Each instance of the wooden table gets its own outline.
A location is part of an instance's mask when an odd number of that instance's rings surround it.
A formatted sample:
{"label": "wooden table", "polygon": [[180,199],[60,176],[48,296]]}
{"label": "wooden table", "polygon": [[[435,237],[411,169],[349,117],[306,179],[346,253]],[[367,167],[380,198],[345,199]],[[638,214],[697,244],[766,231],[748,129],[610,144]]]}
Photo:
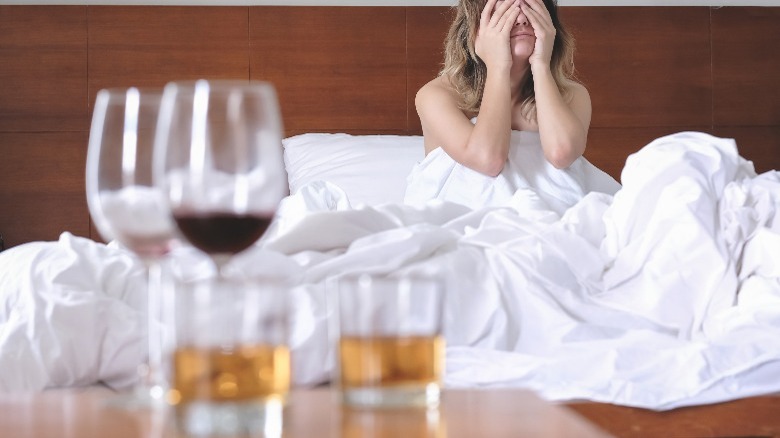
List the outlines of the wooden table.
{"label": "wooden table", "polygon": [[[293,390],[285,412],[284,437],[397,437],[401,438],[430,437],[442,438],[473,437],[602,437],[607,435],[564,406],[549,403],[524,390],[445,390],[440,408],[431,412],[416,409],[371,411],[342,408],[334,390],[327,388],[305,390]],[[110,406],[110,400],[114,393],[102,388],[56,390],[37,394],[0,395],[0,436],[17,438],[36,437],[78,438],[103,437],[119,438],[142,437],[177,437],[166,411],[141,410],[129,411]]]}
{"label": "wooden table", "polygon": [[657,411],[602,403],[584,402],[566,404],[568,408],[573,410],[608,432],[623,438],[668,437],[702,437],[765,438],[780,437],[780,394],[759,396],[708,405],[683,407],[667,411]]}

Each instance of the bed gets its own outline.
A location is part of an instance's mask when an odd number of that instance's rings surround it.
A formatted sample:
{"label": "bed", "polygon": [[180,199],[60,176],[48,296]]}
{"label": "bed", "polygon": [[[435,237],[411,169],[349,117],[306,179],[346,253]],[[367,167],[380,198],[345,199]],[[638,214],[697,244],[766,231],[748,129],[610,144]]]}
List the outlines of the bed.
{"label": "bed", "polygon": [[[659,138],[628,158],[623,187],[614,196],[593,191],[561,215],[547,209],[533,209],[524,203],[477,209],[446,202],[414,207],[400,203],[397,187],[420,158],[421,136],[305,134],[284,139],[291,194],[281,205],[276,220],[259,244],[235,258],[227,268],[236,275],[281,275],[294,281],[293,374],[297,386],[327,385],[333,365],[332,310],[328,301],[330,280],[344,274],[362,272],[378,275],[433,275],[447,281],[447,371],[444,384],[451,388],[528,388],[549,400],[566,403],[606,429],[626,427],[654,430],[665,417],[642,412],[668,411],[693,425],[734,431],[734,423],[718,424],[702,406],[736,400],[734,413],[747,404],[756,423],[745,424],[745,430],[777,431],[773,407],[780,384],[778,265],[780,174],[775,170],[756,176],[750,163],[738,156],[734,141],[691,131]],[[143,318],[136,301],[143,295],[145,277],[140,263],[126,250],[65,233],[55,242],[32,242],[1,253],[0,284],[3,288],[3,331],[0,337],[0,384],[7,392],[103,383],[121,390],[132,381],[143,343]],[[193,249],[181,247],[168,257],[169,269],[197,275],[212,268],[209,260]],[[699,405],[699,414],[679,409]],[[363,178],[356,178],[356,168],[364,169]],[[733,412],[722,406],[711,412]],[[367,176],[375,189],[366,189]]]}
{"label": "bed", "polygon": [[[450,335],[447,384],[453,387],[529,387],[549,399],[563,402],[619,436],[652,434],[668,424],[681,435],[777,435],[780,426],[773,417],[780,376],[777,342],[779,331],[776,174],[768,171],[780,168],[776,111],[777,84],[760,81],[776,69],[770,59],[752,83],[728,67],[730,59],[755,60],[738,48],[776,40],[778,8],[564,8],[579,41],[578,67],[594,98],[594,120],[586,157],[631,189],[610,227],[593,220],[614,204],[608,196],[592,196],[564,221],[546,214],[520,216],[518,209],[472,212],[450,206],[419,210],[400,206],[407,173],[422,156],[420,131],[411,102],[416,87],[436,73],[447,8],[127,7],[58,7],[57,21],[33,7],[3,7],[0,19],[16,24],[20,17],[34,17],[55,34],[73,36],[41,47],[25,45],[8,36],[2,47],[24,59],[30,53],[66,63],[57,50],[90,62],[79,83],[77,68],[66,70],[66,79],[82,89],[65,101],[92,102],[98,88],[116,85],[161,85],[167,78],[236,77],[271,80],[278,86],[288,137],[284,144],[292,194],[275,229],[256,252],[236,262],[246,270],[259,269],[258,258],[273,257],[268,265],[299,276],[311,321],[297,332],[297,350],[309,360],[297,361],[299,385],[327,383],[330,352],[326,331],[327,309],[315,296],[331,273],[358,269],[379,272],[450,272],[461,268],[473,289],[483,291],[479,301],[462,294],[458,314],[470,316],[461,330]],[[51,166],[52,140],[70,149],[61,159],[74,168],[37,186],[18,170],[5,168],[3,205],[20,205],[18,218],[1,226],[11,249],[0,254],[0,283],[3,287],[2,388],[11,389],[90,384],[100,380],[119,387],[127,386],[140,339],[131,335],[139,322],[128,300],[141,283],[139,266],[128,256],[78,236],[99,238],[84,220],[84,201],[70,202],[53,226],[34,219],[22,227],[24,215],[43,216],[32,204],[83,199],[83,155],[85,123],[90,110],[41,105],[37,125],[31,122],[34,110],[5,98],[16,125],[0,121],[1,137],[15,163]],[[598,286],[607,265],[600,244],[610,234],[612,262],[626,248],[633,252],[609,289]],[[754,219],[750,229],[734,226],[725,240],[721,227],[701,219],[716,210],[719,218]],[[656,32],[660,35],[682,35],[690,44],[671,52],[659,49]],[[555,248],[559,251],[521,251],[501,245],[508,235],[530,248]],[[609,313],[588,302],[594,290],[623,291],[601,298]],[[748,241],[755,243],[737,270],[733,255],[744,253]],[[685,176],[684,184],[668,190],[668,175]],[[657,271],[680,272],[687,273],[658,282]],[[624,56],[622,72],[602,68]],[[204,35],[187,31],[186,21],[199,23]],[[746,300],[735,310],[736,291],[744,288]],[[638,89],[623,77],[638,77],[648,85]],[[315,237],[322,229],[334,230],[329,241]],[[761,178],[752,175],[740,155],[749,159]],[[575,254],[583,263],[571,264],[561,254]],[[322,74],[318,83],[307,81],[310,70]],[[573,292],[551,301],[550,290]],[[730,182],[729,203],[719,204]],[[703,293],[679,294],[684,286]],[[296,20],[317,24],[309,27],[295,26]],[[696,250],[706,240],[711,250]],[[717,134],[713,138],[683,132]],[[592,29],[612,29],[598,36]],[[734,108],[751,108],[752,116]]]}

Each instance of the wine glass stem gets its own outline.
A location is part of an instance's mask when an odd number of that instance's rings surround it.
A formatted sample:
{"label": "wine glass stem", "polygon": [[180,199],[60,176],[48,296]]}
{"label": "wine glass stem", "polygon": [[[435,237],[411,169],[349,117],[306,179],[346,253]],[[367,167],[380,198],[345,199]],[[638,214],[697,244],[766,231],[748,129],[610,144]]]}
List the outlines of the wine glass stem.
{"label": "wine glass stem", "polygon": [[147,311],[146,315],[147,333],[147,362],[141,367],[140,378],[140,389],[154,400],[162,400],[165,388],[162,372],[163,358],[163,331],[161,327],[163,321],[162,314],[163,271],[161,263],[155,259],[144,259],[147,270]]}
{"label": "wine glass stem", "polygon": [[225,254],[212,254],[211,257],[213,264],[214,262],[216,273],[217,279],[221,281],[225,275],[225,267],[230,260],[231,255]]}

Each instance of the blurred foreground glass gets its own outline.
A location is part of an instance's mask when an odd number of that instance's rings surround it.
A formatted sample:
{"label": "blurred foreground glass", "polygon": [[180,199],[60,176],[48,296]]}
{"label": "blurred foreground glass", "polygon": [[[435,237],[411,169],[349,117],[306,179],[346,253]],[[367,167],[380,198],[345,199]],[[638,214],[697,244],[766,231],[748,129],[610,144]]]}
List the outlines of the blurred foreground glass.
{"label": "blurred foreground glass", "polygon": [[178,427],[189,435],[247,434],[269,436],[280,436],[282,428],[282,413],[290,385],[290,355],[288,345],[288,291],[284,283],[272,281],[220,279],[213,279],[176,282],[174,313],[174,348],[169,361],[171,388],[168,395],[170,404],[174,406]]}
{"label": "blurred foreground glass", "polygon": [[289,192],[282,147],[283,130],[276,93],[272,84],[258,81],[216,81],[199,80],[194,82],[171,82],[166,85],[162,99],[159,126],[155,143],[155,182],[164,193],[181,235],[191,244],[210,256],[220,272],[223,265],[234,255],[252,246],[264,233],[270,224],[280,202]]}
{"label": "blurred foreground glass", "polygon": [[134,393],[126,400],[128,408],[162,401],[165,386],[160,369],[162,354],[162,331],[159,324],[162,274],[160,259],[169,252],[174,242],[175,228],[162,193],[153,186],[153,148],[162,90],[130,88],[123,89],[104,89],[99,91],[96,98],[89,138],[86,172],[86,188],[89,211],[97,229],[106,241],[116,240],[139,256],[147,268],[148,278],[147,292],[142,307],[147,312],[147,359],[139,368],[139,382]]}
{"label": "blurred foreground glass", "polygon": [[410,277],[389,278],[362,275],[341,277],[337,281],[339,332],[339,384],[343,401],[346,405],[362,407],[431,407],[439,405],[440,387],[444,364],[444,340],[442,332],[443,285],[435,279]]}

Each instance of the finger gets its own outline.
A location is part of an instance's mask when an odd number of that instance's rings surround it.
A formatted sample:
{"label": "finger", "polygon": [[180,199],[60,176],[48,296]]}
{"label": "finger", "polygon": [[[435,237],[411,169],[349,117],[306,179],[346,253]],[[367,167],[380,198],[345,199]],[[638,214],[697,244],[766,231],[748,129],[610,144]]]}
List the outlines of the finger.
{"label": "finger", "polygon": [[540,23],[544,23],[552,26],[552,20],[548,10],[544,4],[539,0],[526,0],[526,2],[529,6],[531,10],[535,13],[537,18]]}
{"label": "finger", "polygon": [[481,28],[488,25],[492,12],[497,0],[488,0],[484,8],[483,8],[480,20],[480,26]]}
{"label": "finger", "polygon": [[496,7],[496,9],[493,14],[491,18],[491,26],[495,27],[499,27],[505,18],[506,11],[516,3],[513,1],[501,1]]}
{"label": "finger", "polygon": [[500,18],[495,24],[496,28],[500,30],[503,29],[506,23],[510,22],[511,18],[511,14],[513,14],[515,10],[519,10],[519,0],[514,0],[510,1],[507,1],[508,5],[506,9],[502,13]]}
{"label": "finger", "polygon": [[541,27],[540,19],[537,12],[530,7],[526,5],[523,9],[523,13],[525,14],[529,21],[531,25],[535,29],[540,29]]}
{"label": "finger", "polygon": [[523,12],[529,21],[532,26],[534,26],[534,19],[531,15],[533,14],[533,11],[530,6],[526,3],[521,6],[522,13]]}
{"label": "finger", "polygon": [[543,11],[547,11],[546,7],[541,0],[526,0],[526,4],[527,4],[535,11],[539,13]]}
{"label": "finger", "polygon": [[518,5],[512,9],[510,14],[508,16],[506,21],[502,27],[502,31],[506,32],[510,32],[516,21],[521,12],[520,6]]}

